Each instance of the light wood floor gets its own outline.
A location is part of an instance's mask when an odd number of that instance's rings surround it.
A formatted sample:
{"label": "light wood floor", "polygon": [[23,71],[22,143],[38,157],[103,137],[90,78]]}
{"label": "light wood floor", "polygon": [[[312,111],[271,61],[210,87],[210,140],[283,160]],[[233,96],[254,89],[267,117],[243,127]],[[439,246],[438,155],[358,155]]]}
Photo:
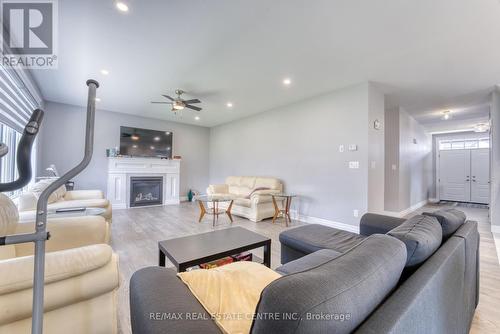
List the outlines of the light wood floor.
{"label": "light wood floor", "polygon": [[[113,211],[112,236],[112,247],[120,257],[121,284],[119,289],[118,308],[119,332],[125,334],[131,333],[128,295],[129,291],[129,280],[133,272],[143,267],[157,265],[158,257],[157,241],[166,239],[212,231],[211,217],[206,217],[202,223],[197,223],[198,209],[194,203],[183,203],[178,206],[172,206],[118,210]],[[478,221],[481,238],[481,291],[480,302],[474,320],[471,333],[500,333],[500,268],[492,235],[489,231],[487,209],[459,208],[466,212],[469,218]],[[235,224],[272,238],[272,268],[279,266],[280,248],[278,237],[280,232],[286,229],[283,222],[272,224],[270,220],[256,223],[235,216]],[[222,229],[230,226],[227,217],[221,217],[215,229]],[[299,222],[293,222],[290,228],[303,224]],[[258,250],[257,255],[262,257],[262,252]],[[433,207],[423,209],[437,209]],[[172,265],[167,262],[167,266]]]}

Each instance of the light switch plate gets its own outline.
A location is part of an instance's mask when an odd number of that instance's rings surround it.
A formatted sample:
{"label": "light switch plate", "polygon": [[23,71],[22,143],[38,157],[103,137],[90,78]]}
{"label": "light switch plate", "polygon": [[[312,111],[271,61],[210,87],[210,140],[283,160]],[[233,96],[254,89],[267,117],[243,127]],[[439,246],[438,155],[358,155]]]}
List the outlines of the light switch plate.
{"label": "light switch plate", "polygon": [[358,148],[357,144],[349,144],[348,149],[350,151],[357,151],[358,149]]}
{"label": "light switch plate", "polygon": [[371,161],[371,169],[376,169],[376,161]]}
{"label": "light switch plate", "polygon": [[345,151],[345,146],[343,145],[339,145],[339,152],[342,153]]}
{"label": "light switch plate", "polygon": [[392,164],[392,170],[397,170],[397,165],[396,164]]}
{"label": "light switch plate", "polygon": [[354,211],[353,209],[353,215],[354,217],[358,217],[359,216],[359,212],[356,208]]}
{"label": "light switch plate", "polygon": [[359,161],[349,161],[349,168],[352,169],[358,169],[359,167]]}

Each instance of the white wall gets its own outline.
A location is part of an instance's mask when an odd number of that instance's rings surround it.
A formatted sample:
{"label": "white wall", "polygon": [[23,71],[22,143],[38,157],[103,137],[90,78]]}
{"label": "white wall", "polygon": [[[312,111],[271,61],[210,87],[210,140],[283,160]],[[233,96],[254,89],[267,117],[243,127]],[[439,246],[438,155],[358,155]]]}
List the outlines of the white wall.
{"label": "white wall", "polygon": [[[284,183],[286,191],[300,195],[294,206],[300,214],[354,225],[358,224],[359,218],[353,217],[353,210],[359,210],[359,217],[368,210],[368,195],[369,129],[371,118],[380,116],[383,99],[366,83],[309,99],[227,124],[211,128],[210,153],[210,183],[221,183],[229,175],[246,175],[269,176],[280,178]],[[383,175],[383,151],[376,143],[382,134],[370,134],[370,138],[377,138],[374,142],[376,154],[369,157],[377,162],[372,175]],[[376,189],[381,180],[373,181],[373,194],[383,194],[383,177],[382,186]],[[360,161],[360,169],[348,169],[349,161]],[[353,152],[347,150],[348,144],[358,144],[358,150]],[[344,153],[339,153],[339,145],[344,145],[346,149]]]}
{"label": "white wall", "polygon": [[[173,155],[182,155],[180,187],[181,196],[185,196],[189,189],[195,189],[204,192],[208,184],[209,156],[209,136],[210,132],[208,128],[158,120],[101,110],[96,110],[94,152],[91,163],[80,175],[75,178],[77,188],[84,189],[101,189],[106,191],[107,173],[107,166],[106,149],[119,146],[120,134],[120,126],[128,126],[173,132]],[[46,102],[45,107],[46,114],[44,118],[39,146],[40,163],[38,165],[38,175],[46,175],[44,169],[51,164],[55,164],[60,173],[64,173],[77,164],[83,156],[86,108],[50,102]]]}
{"label": "white wall", "polygon": [[[432,166],[432,138],[420,124],[405,111],[401,108],[391,109],[386,111],[386,153],[386,188],[385,207],[386,211],[402,212],[428,199],[432,185],[432,179],[433,175]],[[395,165],[395,170],[391,167]]]}

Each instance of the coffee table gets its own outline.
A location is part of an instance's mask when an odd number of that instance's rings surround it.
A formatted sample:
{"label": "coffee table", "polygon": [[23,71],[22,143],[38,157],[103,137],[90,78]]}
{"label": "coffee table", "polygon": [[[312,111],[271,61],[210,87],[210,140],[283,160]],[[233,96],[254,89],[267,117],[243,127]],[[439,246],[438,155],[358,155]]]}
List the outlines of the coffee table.
{"label": "coffee table", "polygon": [[166,256],[172,262],[179,272],[186,271],[187,268],[223,258],[227,256],[262,247],[264,248],[264,255],[263,264],[270,268],[271,264],[271,239],[241,227],[234,227],[200,234],[161,241],[158,243],[159,251],[159,266],[165,266]]}
{"label": "coffee table", "polygon": [[[231,213],[231,209],[233,204],[234,199],[232,196],[210,195],[200,195],[195,197],[195,200],[199,203],[200,211],[199,222],[201,222],[205,214],[212,215],[213,226],[215,226],[216,219],[218,222],[219,215],[226,213],[232,224],[233,220]],[[223,202],[229,203],[227,209],[219,209],[219,203],[225,203]],[[208,207],[208,204],[211,204],[211,207]]]}

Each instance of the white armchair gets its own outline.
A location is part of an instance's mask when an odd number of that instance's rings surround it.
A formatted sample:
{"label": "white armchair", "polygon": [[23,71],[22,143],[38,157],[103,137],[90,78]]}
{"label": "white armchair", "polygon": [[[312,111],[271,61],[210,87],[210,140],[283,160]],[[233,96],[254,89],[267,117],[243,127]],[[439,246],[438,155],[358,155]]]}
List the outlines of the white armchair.
{"label": "white armchair", "polygon": [[[87,333],[117,333],[116,306],[116,295],[119,283],[118,259],[109,246],[101,243],[107,238],[107,224],[103,217],[89,217],[72,218],[70,223],[61,217],[47,224],[52,237],[46,243],[45,296],[44,333],[70,333],[74,334]],[[29,333],[31,325],[33,266],[33,244],[17,244],[13,245],[0,246],[0,333]],[[34,231],[34,223],[19,223],[17,208],[7,196],[0,194],[0,236]]]}
{"label": "white armchair", "polygon": [[[225,184],[211,184],[207,189],[207,194],[212,195],[230,195],[235,198],[231,212],[232,214],[244,217],[255,222],[274,216],[275,210],[271,195],[282,192],[282,183],[276,178],[255,177],[243,176],[239,177],[235,176],[231,176],[226,179]],[[221,209],[224,204],[220,203]]]}

